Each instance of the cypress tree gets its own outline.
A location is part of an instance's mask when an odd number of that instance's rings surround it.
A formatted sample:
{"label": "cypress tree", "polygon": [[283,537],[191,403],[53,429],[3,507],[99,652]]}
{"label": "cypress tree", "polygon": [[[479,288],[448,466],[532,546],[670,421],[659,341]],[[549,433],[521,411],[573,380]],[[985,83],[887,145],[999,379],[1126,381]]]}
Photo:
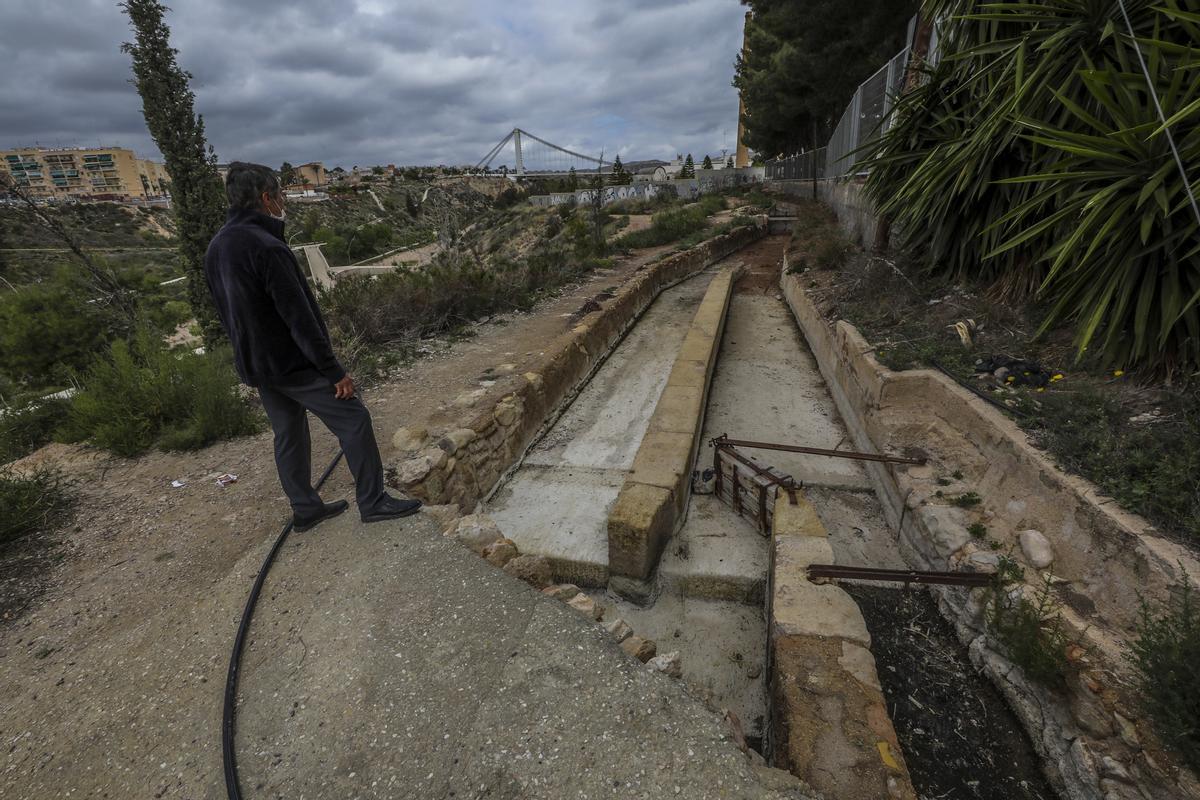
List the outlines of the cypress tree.
{"label": "cypress tree", "polygon": [[132,56],[133,82],[141,97],[146,124],[164,159],[171,181],[172,206],[177,222],[180,261],[188,281],[188,299],[209,348],[223,337],[203,273],[204,254],[212,237],[224,222],[226,203],[222,182],[216,169],[216,155],[206,142],[203,119],[194,112],[194,95],[189,86],[191,75],[178,66],[176,50],[170,46],[170,31],[164,20],[165,7],[157,0],[128,0],[120,5],[129,18],[135,41],[124,43],[121,49]]}
{"label": "cypress tree", "polygon": [[734,160],[732,156],[728,156],[726,163],[726,168],[734,168]]}
{"label": "cypress tree", "polygon": [[579,182],[575,167],[573,165],[569,170],[566,185],[567,191],[574,192],[579,188]]}
{"label": "cypress tree", "polygon": [[713,169],[713,163],[709,155],[707,153],[703,160],[702,165],[702,169],[709,170]]}

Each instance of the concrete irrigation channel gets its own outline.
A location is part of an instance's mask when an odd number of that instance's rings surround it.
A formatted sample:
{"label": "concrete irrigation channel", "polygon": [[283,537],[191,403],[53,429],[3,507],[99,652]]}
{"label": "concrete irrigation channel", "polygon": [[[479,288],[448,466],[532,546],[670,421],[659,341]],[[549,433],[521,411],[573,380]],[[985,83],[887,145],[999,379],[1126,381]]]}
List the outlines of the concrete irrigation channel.
{"label": "concrete irrigation channel", "polygon": [[[492,497],[485,510],[523,552],[548,557],[558,580],[582,586],[605,611],[605,623],[623,619],[639,637],[655,641],[658,654],[678,652],[687,687],[727,714],[749,745],[832,798],[938,796],[937,768],[922,764],[912,771],[923,783],[914,790],[905,761],[908,747],[893,729],[884,689],[891,666],[873,661],[870,632],[880,615],[865,620],[850,595],[835,586],[808,583],[805,563],[830,563],[898,569],[906,567],[861,463],[854,460],[775,451],[747,455],[804,486],[796,501],[772,494],[775,521],[722,501],[702,472],[714,465],[712,440],[718,436],[848,450],[849,439],[814,360],[780,294],[779,277],[786,237],[771,235],[662,293],[556,423]],[[667,497],[646,523],[651,570],[639,591],[618,565],[626,539],[627,499],[656,491]],[[652,474],[670,459],[685,460],[664,480]],[[707,372],[704,367],[703,341],[712,342]],[[702,386],[689,385],[686,372],[692,367]],[[907,737],[923,723],[919,719],[900,731]],[[1050,797],[1036,792],[996,796]],[[691,414],[691,423],[663,418]]]}

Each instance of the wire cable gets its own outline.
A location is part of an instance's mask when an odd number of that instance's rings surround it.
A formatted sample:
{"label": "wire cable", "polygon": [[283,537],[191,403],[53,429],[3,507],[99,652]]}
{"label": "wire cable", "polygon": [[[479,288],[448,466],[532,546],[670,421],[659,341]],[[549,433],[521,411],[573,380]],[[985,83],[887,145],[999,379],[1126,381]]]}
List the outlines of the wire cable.
{"label": "wire cable", "polygon": [[[251,619],[267,574],[283,544],[293,528],[293,521],[289,520],[275,541],[258,572],[242,614],[232,650],[225,688],[222,724],[222,749],[224,774],[228,800],[242,800],[238,777],[234,746],[237,682],[242,654]],[[314,488],[319,490],[331,474],[344,455],[340,448],[316,483]]]}

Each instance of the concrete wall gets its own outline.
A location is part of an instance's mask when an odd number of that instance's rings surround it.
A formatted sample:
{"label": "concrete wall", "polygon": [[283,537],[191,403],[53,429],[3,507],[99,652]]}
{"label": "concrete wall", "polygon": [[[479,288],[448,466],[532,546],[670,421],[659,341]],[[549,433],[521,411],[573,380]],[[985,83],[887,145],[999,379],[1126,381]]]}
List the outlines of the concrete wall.
{"label": "concrete wall", "polygon": [[736,273],[733,269],[725,269],[711,282],[681,346],[629,473],[608,516],[610,590],[632,600],[645,601],[651,593],[651,579],[665,544],[684,521],[690,491],[692,466],[699,448],[707,399]]}
{"label": "concrete wall", "polygon": [[[999,650],[984,625],[984,590],[936,589],[943,613],[954,622],[973,659],[997,684],[1026,726],[1055,786],[1070,800],[1200,797],[1200,782],[1160,746],[1129,690],[1130,680],[1124,649],[1133,637],[1141,595],[1161,603],[1182,573],[1200,581],[1200,563],[1191,552],[1159,535],[1145,520],[1120,509],[1088,482],[1060,471],[1009,419],[941,373],[928,370],[893,372],[878,364],[869,345],[849,322],[826,322],[803,288],[803,276],[788,274],[786,257],[780,283],[858,450],[924,454],[930,464],[917,467],[865,463],[890,523],[899,530],[901,550],[912,567],[930,569],[992,569],[999,556],[966,530],[972,521],[986,525],[989,537],[1023,563],[1031,582],[1051,574],[1067,627],[1078,647],[1067,650],[1071,665],[1064,688],[1054,692],[1030,681]],[[954,507],[947,499],[966,491],[978,492],[983,502],[972,511]],[[1027,546],[1032,530],[1048,544],[1048,552]]]}
{"label": "concrete wall", "polygon": [[[701,195],[744,184],[762,181],[765,171],[763,167],[752,167],[744,169],[697,170],[695,179],[677,179],[655,182],[639,181],[625,186],[607,186],[602,188],[604,205],[627,199],[649,199],[665,192],[684,199],[695,199]],[[580,205],[586,205],[592,201],[593,194],[591,189],[583,189],[573,192],[554,193],[529,197],[529,202],[535,206],[548,207],[573,201]]]}
{"label": "concrete wall", "polygon": [[[877,243],[880,221],[870,201],[866,198],[862,179],[817,181],[817,198],[833,209],[842,228],[856,243],[870,248]],[[813,182],[808,180],[767,181],[767,187],[786,195],[804,199],[813,199]]]}
{"label": "concrete wall", "polygon": [[842,800],[912,800],[916,797],[879,682],[866,624],[854,600],[836,584],[820,585],[807,580],[809,564],[833,564],[834,559],[827,533],[812,505],[797,491],[794,503],[785,492],[778,492],[774,506],[768,617],[768,674],[769,708],[767,754],[772,765],[787,769],[827,797]]}
{"label": "concrete wall", "polygon": [[415,496],[434,504],[455,503],[465,510],[472,509],[523,456],[527,449],[549,428],[641,314],[663,290],[765,235],[766,222],[764,217],[754,226],[740,228],[657,262],[637,273],[612,297],[548,345],[534,369],[504,384],[504,393],[479,396],[461,405],[461,425],[455,429],[434,432],[400,429],[392,442],[403,458],[396,466],[394,482]]}

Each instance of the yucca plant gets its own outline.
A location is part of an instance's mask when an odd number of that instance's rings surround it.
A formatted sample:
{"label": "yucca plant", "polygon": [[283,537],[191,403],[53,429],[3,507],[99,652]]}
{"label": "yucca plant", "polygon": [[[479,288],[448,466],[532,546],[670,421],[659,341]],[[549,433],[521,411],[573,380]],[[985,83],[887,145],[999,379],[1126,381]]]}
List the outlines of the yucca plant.
{"label": "yucca plant", "polygon": [[1039,2],[983,3],[966,0],[928,0],[925,12],[940,20],[942,61],[927,73],[922,86],[898,99],[896,120],[870,164],[868,191],[934,273],[989,284],[1010,297],[1035,293],[1051,304],[1046,326],[1069,320],[1077,325],[1080,354],[1099,335],[1104,358],[1119,365],[1192,366],[1198,363],[1200,269],[1195,247],[1200,231],[1134,49],[1140,47],[1189,176],[1200,172],[1200,34],[1200,15],[1182,9],[1180,1],[1125,0],[1136,38],[1128,36],[1119,4],[1111,0],[1043,0]]}

